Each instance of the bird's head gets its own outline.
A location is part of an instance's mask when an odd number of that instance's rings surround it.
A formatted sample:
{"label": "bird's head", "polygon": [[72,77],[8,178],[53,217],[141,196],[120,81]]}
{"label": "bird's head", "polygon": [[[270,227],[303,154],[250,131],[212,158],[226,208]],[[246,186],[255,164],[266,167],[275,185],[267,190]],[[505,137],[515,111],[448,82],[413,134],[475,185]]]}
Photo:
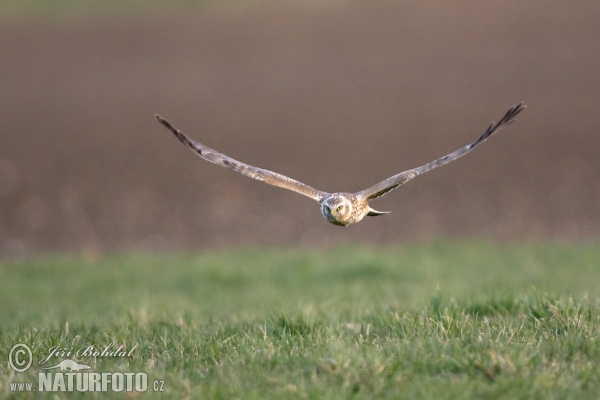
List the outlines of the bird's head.
{"label": "bird's head", "polygon": [[321,211],[323,216],[331,223],[336,225],[345,226],[351,223],[352,207],[352,203],[348,197],[338,193],[334,193],[323,200],[321,204]]}

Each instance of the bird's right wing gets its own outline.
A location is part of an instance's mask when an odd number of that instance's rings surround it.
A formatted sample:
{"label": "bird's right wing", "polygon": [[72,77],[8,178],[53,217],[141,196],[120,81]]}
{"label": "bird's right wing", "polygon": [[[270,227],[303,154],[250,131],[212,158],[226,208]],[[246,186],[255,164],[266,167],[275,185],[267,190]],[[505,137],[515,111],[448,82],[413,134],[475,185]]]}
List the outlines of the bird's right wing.
{"label": "bird's right wing", "polygon": [[510,108],[502,118],[496,123],[492,123],[484,133],[474,142],[456,151],[420,167],[405,171],[384,180],[376,184],[371,187],[356,193],[361,199],[369,200],[377,198],[423,173],[451,162],[473,150],[476,146],[484,141],[494,133],[513,122],[515,117],[526,107],[523,102]]}
{"label": "bird's right wing", "polygon": [[259,180],[271,185],[281,187],[304,195],[318,201],[329,194],[316,189],[303,183],[280,174],[243,163],[207,147],[200,143],[191,139],[160,116],[156,115],[155,116],[159,122],[173,132],[178,139],[203,159],[221,166],[233,169],[235,171],[251,178]]}

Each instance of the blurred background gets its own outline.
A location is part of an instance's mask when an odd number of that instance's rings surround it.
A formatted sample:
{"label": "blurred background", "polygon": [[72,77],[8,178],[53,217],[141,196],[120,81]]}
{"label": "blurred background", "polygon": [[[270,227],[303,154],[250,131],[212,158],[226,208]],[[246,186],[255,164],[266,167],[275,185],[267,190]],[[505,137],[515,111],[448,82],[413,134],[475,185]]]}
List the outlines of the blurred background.
{"label": "blurred background", "polygon": [[[12,256],[61,251],[173,250],[246,245],[321,246],[344,243],[395,243],[443,237],[487,237],[503,240],[583,240],[600,234],[600,159],[599,108],[600,100],[600,3],[582,0],[566,2],[540,0],[487,2],[429,0],[418,2],[390,1],[341,1],[101,2],[0,1],[0,256]],[[313,200],[257,182],[198,159],[152,117],[158,112],[186,133],[207,145],[250,164],[280,172],[325,191],[357,191],[398,172],[423,164],[470,143],[514,104],[524,100],[528,106],[519,121],[463,159],[421,177],[373,203],[374,208],[393,212],[343,229],[326,223]]]}

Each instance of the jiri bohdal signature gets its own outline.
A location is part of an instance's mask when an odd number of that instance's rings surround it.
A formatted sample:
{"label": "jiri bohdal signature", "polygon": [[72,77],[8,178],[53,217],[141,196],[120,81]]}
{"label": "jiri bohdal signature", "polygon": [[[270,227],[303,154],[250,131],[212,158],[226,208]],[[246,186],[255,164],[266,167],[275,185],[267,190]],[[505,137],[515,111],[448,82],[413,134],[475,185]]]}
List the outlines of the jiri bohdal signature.
{"label": "jiri bohdal signature", "polygon": [[84,357],[130,357],[137,347],[137,344],[132,347],[128,352],[123,344],[117,347],[115,342],[109,344],[102,349],[98,349],[93,345],[86,346],[74,351],[74,347],[68,348],[69,347],[54,346],[49,349],[49,355],[41,360],[40,359],[39,365],[44,364],[54,357],[70,358],[74,356],[79,358]]}

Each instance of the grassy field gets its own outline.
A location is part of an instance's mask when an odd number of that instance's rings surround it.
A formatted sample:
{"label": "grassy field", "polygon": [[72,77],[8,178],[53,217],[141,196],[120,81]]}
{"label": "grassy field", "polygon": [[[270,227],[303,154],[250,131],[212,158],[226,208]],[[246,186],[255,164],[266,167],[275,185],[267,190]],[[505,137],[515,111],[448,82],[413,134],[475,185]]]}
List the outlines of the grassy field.
{"label": "grassy field", "polygon": [[[528,398],[598,398],[600,394],[600,302],[600,249],[595,243],[575,245],[538,244],[502,245],[483,242],[437,242],[389,248],[338,247],[330,250],[269,250],[249,249],[168,255],[130,254],[96,257],[54,256],[1,262],[0,357],[6,361],[11,347],[18,342],[30,345],[35,360],[30,371],[15,374],[4,361],[0,366],[0,393],[10,396],[10,382],[36,382],[41,360],[55,346],[76,350],[91,345],[101,349],[113,343],[133,352],[129,357],[71,357],[99,372],[147,372],[151,382],[155,379],[165,381],[161,397],[180,398]],[[45,365],[55,365],[65,357],[54,357]],[[113,398],[122,398],[125,393],[112,393]]]}

